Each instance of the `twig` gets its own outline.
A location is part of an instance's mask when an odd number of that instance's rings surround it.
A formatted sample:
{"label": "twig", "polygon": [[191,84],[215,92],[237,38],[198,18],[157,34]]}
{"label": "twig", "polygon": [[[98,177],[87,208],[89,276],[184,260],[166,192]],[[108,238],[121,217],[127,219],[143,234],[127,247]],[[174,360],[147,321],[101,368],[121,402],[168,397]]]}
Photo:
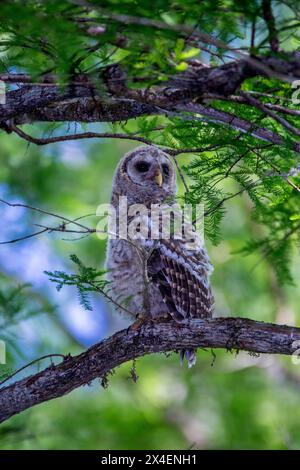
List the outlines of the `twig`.
{"label": "twig", "polygon": [[66,356],[62,354],[58,354],[54,353],[53,354],[49,354],[45,355],[33,360],[15,371],[4,379],[4,380],[0,382],[0,387],[5,383],[18,374],[22,371],[40,361],[48,358],[59,357],[63,358],[64,360],[66,357]]}
{"label": "twig", "polygon": [[248,62],[252,67],[256,68],[268,76],[280,78],[280,79],[289,83],[292,81],[289,76],[277,72],[266,64],[247,54],[240,49],[233,47],[219,39],[216,38],[187,24],[180,24],[168,23],[159,20],[116,13],[109,11],[107,11],[100,6],[96,5],[85,0],[72,0],[73,3],[77,5],[83,6],[91,10],[97,9],[102,15],[122,24],[133,24],[146,27],[149,27],[160,30],[168,30],[184,36],[184,37],[195,38],[200,41],[220,49],[231,51],[236,56]]}
{"label": "twig", "polygon": [[279,123],[289,131],[291,132],[298,137],[300,137],[300,130],[296,128],[296,127],[292,125],[285,119],[278,115],[271,109],[265,106],[262,102],[250,95],[243,91],[240,91],[241,95],[251,104],[260,110],[264,113],[272,118]]}
{"label": "twig", "polygon": [[[213,100],[228,101],[241,104],[250,104],[248,99],[247,99],[242,96],[236,95],[232,95],[226,96],[215,94],[207,94],[203,96],[205,100]],[[264,107],[285,114],[297,117],[300,117],[300,110],[291,108],[288,108],[277,104],[269,103],[263,103]],[[264,95],[262,94],[258,94],[259,96]],[[277,97],[274,96],[274,99],[277,99]],[[278,97],[279,100],[281,98],[279,97]],[[249,90],[247,93],[249,94]]]}
{"label": "twig", "polygon": [[175,157],[176,156],[173,156],[173,160],[179,174],[183,184],[187,193],[189,192],[189,189],[185,179],[185,177],[177,160]]}
{"label": "twig", "polygon": [[47,229],[46,227],[41,230],[28,235],[23,236],[21,237],[6,241],[2,241],[1,240],[0,245],[8,244],[11,244],[25,240],[39,235],[48,231],[48,227]]}
{"label": "twig", "polygon": [[16,133],[20,137],[29,142],[41,146],[53,143],[74,140],[86,139],[95,138],[115,138],[120,139],[137,141],[143,143],[147,145],[153,145],[152,142],[147,139],[135,135],[118,133],[107,133],[87,132],[75,134],[69,134],[65,135],[46,138],[36,138],[28,134],[23,131],[18,127],[11,123],[11,130]]}
{"label": "twig", "polygon": [[77,221],[86,216],[83,216],[73,220],[61,215],[54,213],[29,205],[21,203],[12,203],[1,198],[0,199],[0,203],[2,203],[10,207],[20,207],[28,209],[37,212],[56,218],[60,219],[68,223],[73,224],[85,230],[90,230],[89,228],[79,223],[80,222]]}
{"label": "twig", "polygon": [[257,139],[277,145],[285,145],[295,151],[300,153],[300,144],[297,142],[285,142],[283,138],[278,134],[265,128],[257,126],[252,123],[233,114],[223,111],[218,110],[212,107],[208,107],[197,103],[191,103],[184,105],[176,106],[177,111],[192,113],[191,116],[181,114],[181,119],[202,120],[196,114],[205,116],[207,120],[217,123],[224,124],[234,129],[250,135]]}
{"label": "twig", "polygon": [[253,153],[255,153],[258,157],[266,162],[275,170],[276,174],[280,177],[286,182],[294,189],[298,192],[300,193],[300,188],[290,179],[288,175],[284,174],[282,174],[280,170],[271,162],[261,155],[257,149],[252,149]]}

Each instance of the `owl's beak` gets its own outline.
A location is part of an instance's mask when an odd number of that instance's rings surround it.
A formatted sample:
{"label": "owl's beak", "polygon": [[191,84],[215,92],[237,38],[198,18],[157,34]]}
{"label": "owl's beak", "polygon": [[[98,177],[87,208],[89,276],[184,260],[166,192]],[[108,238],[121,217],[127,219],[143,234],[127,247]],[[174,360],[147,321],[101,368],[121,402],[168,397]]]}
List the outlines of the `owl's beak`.
{"label": "owl's beak", "polygon": [[161,187],[163,183],[163,177],[161,172],[160,169],[157,169],[157,170],[154,177],[154,181]]}

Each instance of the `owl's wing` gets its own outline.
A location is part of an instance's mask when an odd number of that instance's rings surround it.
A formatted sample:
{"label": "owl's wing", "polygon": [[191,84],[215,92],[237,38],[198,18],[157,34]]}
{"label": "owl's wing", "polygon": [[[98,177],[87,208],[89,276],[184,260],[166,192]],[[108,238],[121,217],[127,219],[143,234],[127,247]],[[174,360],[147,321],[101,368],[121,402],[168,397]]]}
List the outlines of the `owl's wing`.
{"label": "owl's wing", "polygon": [[149,275],[154,283],[157,284],[165,302],[170,310],[171,315],[178,320],[191,317],[211,317],[212,313],[214,300],[209,283],[208,277],[212,270],[211,264],[204,248],[200,246],[195,250],[189,250],[184,241],[170,240],[160,240],[156,245],[148,261],[148,267]]}

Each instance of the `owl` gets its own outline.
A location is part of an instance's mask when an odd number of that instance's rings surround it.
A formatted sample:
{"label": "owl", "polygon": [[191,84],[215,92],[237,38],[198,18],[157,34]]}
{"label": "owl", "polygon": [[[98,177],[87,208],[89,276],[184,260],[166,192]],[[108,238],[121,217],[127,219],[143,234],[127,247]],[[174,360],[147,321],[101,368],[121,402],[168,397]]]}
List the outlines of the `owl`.
{"label": "owl", "polygon": [[[111,296],[120,311],[125,310],[134,319],[149,316],[154,322],[161,317],[171,317],[178,322],[188,318],[208,318],[212,316],[214,302],[209,281],[212,268],[209,258],[201,240],[195,233],[193,249],[184,237],[177,239],[171,231],[170,236],[151,238],[150,226],[146,234],[126,239],[116,235],[110,236],[108,241],[106,266]],[[119,218],[119,201],[126,196],[129,214],[132,207],[144,208],[143,217],[155,204],[165,208],[174,203],[176,195],[176,171],[172,161],[166,153],[154,146],[136,148],[125,155],[120,162],[114,176],[111,202]],[[186,357],[189,368],[196,363],[195,349],[187,349],[180,352],[181,363]],[[127,224],[132,221],[132,217],[128,216]]]}

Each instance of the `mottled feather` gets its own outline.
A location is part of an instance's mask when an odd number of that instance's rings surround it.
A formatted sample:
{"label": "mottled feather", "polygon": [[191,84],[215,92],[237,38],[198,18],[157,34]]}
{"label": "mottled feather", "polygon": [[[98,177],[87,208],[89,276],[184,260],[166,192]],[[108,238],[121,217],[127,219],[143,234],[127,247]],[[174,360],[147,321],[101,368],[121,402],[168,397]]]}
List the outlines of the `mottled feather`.
{"label": "mottled feather", "polygon": [[[188,318],[208,318],[212,316],[214,300],[208,278],[213,270],[201,239],[196,236],[193,250],[186,239],[176,239],[173,235],[170,239],[162,238],[156,240],[140,237],[133,242],[120,239],[109,239],[107,258],[108,278],[111,282],[111,295],[121,303],[127,301],[126,307],[134,316],[141,313],[151,315],[152,319],[168,314],[178,322]],[[174,166],[167,155],[155,147],[140,147],[125,155],[118,167],[115,175],[112,196],[112,204],[117,207],[119,196],[127,196],[129,205],[138,204],[143,204],[149,209],[152,204],[162,203],[169,205],[176,193],[176,174]],[[138,248],[142,248],[148,254],[147,267],[147,272],[150,283],[145,284],[144,268],[138,254]],[[168,172],[164,174],[163,185],[154,184],[153,176],[157,170],[162,172],[164,165],[168,165]],[[195,350],[189,349],[181,352],[181,359],[186,356],[189,366],[195,364]],[[145,289],[149,290],[149,311],[144,311]],[[143,172],[139,175],[134,168],[140,163],[144,165]],[[146,166],[148,170],[144,171]]]}

